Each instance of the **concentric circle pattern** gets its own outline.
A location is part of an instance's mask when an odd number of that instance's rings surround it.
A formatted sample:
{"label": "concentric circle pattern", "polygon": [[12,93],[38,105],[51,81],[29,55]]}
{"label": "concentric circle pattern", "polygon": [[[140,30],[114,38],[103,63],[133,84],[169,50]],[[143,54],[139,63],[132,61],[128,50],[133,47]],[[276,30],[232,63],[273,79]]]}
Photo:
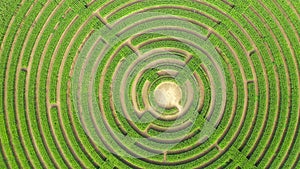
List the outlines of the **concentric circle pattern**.
{"label": "concentric circle pattern", "polygon": [[0,70],[1,74],[0,83],[2,87],[0,91],[0,168],[192,168],[300,168],[300,68],[300,3],[296,0],[278,1],[248,0],[250,1],[216,0],[123,0],[101,1],[91,0],[33,1],[17,1],[0,2],[1,26]]}

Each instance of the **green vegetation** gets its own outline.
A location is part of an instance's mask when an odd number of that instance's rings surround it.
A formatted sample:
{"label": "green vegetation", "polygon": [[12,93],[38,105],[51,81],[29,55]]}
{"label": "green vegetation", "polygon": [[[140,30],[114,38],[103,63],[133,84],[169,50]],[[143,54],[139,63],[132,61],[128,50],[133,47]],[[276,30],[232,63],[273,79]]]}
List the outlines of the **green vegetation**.
{"label": "green vegetation", "polygon": [[[300,115],[300,2],[295,0],[279,1],[252,0],[243,2],[229,0],[206,0],[202,1],[174,0],[137,1],[133,0],[99,1],[92,0],[18,1],[0,1],[0,109],[0,168],[188,168],[300,168],[300,137],[299,133]],[[178,107],[166,108],[156,102],[154,92],[158,85],[164,82],[173,82],[180,86],[182,96]]]}

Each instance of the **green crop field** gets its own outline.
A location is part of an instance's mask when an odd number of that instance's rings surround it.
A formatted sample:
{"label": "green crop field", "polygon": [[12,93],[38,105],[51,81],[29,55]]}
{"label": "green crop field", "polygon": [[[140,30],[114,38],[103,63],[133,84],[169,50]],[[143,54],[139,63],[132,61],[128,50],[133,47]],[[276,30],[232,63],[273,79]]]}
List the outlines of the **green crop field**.
{"label": "green crop field", "polygon": [[0,6],[0,168],[89,168],[114,169],[137,168],[155,169],[160,168],[176,168],[180,169],[203,168],[253,169],[260,168],[300,169],[300,0],[2,0]]}

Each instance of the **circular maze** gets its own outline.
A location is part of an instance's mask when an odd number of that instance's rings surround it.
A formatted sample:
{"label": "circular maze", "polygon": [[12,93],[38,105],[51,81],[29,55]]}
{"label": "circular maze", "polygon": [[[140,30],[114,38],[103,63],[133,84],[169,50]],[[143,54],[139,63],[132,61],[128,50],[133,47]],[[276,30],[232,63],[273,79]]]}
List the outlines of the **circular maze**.
{"label": "circular maze", "polygon": [[294,0],[280,1],[270,1],[254,0],[243,2],[228,0],[183,0],[127,1],[123,0],[109,1],[84,0],[40,1],[23,1],[0,2],[2,20],[0,58],[1,83],[0,98],[0,168],[183,168],[300,168],[300,126],[300,35],[300,3]]}

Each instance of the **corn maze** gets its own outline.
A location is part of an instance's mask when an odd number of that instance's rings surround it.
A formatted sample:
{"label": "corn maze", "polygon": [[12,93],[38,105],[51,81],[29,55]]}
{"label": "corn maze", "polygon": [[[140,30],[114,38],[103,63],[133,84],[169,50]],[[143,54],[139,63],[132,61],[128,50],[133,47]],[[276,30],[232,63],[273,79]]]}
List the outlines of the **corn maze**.
{"label": "corn maze", "polygon": [[0,2],[1,25],[0,70],[0,168],[95,168],[112,169],[135,168],[229,168],[251,169],[256,168],[300,168],[300,0],[250,0],[246,1],[228,0],[58,0],[11,0]]}

